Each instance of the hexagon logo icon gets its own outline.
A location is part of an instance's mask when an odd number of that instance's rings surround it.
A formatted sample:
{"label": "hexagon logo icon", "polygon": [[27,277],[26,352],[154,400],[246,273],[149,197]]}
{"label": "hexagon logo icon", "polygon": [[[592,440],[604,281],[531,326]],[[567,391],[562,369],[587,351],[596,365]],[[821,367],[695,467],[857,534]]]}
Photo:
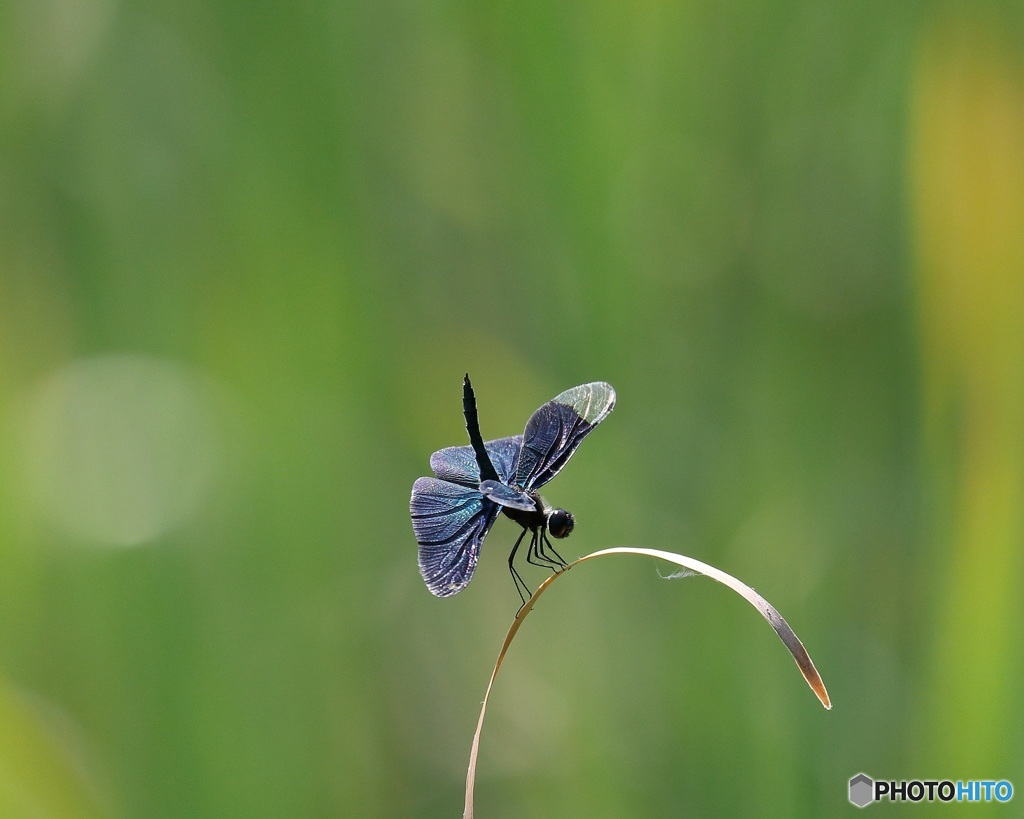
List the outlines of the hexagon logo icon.
{"label": "hexagon logo icon", "polygon": [[861,809],[874,801],[873,792],[873,780],[864,773],[860,773],[849,779],[849,801]]}

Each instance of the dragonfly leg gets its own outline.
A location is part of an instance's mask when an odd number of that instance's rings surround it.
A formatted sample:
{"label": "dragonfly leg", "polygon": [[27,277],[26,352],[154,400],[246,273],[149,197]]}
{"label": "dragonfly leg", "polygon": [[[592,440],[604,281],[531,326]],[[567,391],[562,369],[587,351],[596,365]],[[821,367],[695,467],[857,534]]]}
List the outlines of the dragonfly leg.
{"label": "dragonfly leg", "polygon": [[566,562],[554,547],[545,532],[541,531],[540,540],[538,551],[542,560],[556,571],[566,567]]}
{"label": "dragonfly leg", "polygon": [[[514,558],[521,543],[528,530],[525,527],[516,541],[509,555],[508,562],[509,569],[515,583],[516,589],[519,594],[524,605],[526,600],[533,595],[514,566]],[[528,561],[530,550],[533,549],[531,540],[531,545],[528,551]],[[524,595],[524,589],[526,594]]]}

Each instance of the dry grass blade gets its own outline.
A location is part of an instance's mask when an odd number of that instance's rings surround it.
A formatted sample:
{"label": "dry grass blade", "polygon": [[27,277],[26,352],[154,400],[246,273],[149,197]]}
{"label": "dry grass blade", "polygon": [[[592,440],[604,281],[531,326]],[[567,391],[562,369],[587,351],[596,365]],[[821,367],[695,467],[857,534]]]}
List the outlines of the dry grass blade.
{"label": "dry grass blade", "polygon": [[750,587],[729,574],[693,558],[662,550],[634,547],[614,547],[589,554],[569,564],[562,572],[552,575],[545,580],[517,614],[506,636],[490,678],[482,705],[473,741],[467,774],[464,817],[469,819],[473,818],[473,798],[480,737],[491,690],[509,647],[525,618],[532,610],[537,600],[554,581],[576,565],[595,558],[618,554],[636,554],[664,560],[680,566],[687,570],[704,575],[727,586],[752,604],[768,622],[790,652],[808,684],[826,709],[831,709],[830,700],[822,680],[799,638],[775,608]]}

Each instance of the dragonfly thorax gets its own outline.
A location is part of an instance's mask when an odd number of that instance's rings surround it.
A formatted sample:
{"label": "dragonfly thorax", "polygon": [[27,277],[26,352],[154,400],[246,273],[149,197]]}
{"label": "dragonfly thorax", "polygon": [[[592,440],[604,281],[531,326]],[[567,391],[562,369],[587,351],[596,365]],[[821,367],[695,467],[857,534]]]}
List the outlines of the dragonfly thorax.
{"label": "dragonfly thorax", "polygon": [[566,537],[572,532],[574,525],[574,516],[564,509],[558,509],[548,506],[541,495],[536,491],[527,490],[526,494],[533,500],[535,508],[531,510],[524,510],[506,506],[501,509],[505,515],[523,527],[532,531],[543,530],[549,533],[552,537],[561,539]]}

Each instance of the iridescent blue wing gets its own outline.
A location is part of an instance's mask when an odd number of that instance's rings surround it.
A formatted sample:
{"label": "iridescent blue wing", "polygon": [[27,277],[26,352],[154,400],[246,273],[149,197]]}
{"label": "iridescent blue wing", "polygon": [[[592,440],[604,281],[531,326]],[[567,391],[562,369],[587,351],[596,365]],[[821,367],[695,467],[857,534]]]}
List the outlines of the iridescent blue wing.
{"label": "iridescent blue wing", "polygon": [[569,389],[545,404],[532,415],[527,424],[515,475],[515,484],[525,489],[534,489],[543,486],[562,469],[585,436],[607,417],[614,407],[616,398],[614,389],[606,382],[593,382]]}
{"label": "iridescent blue wing", "polygon": [[480,484],[479,490],[485,497],[501,506],[531,512],[537,511],[537,502],[526,493],[517,490],[501,482],[487,479]]}
{"label": "iridescent blue wing", "polygon": [[443,480],[421,477],[414,482],[410,503],[412,523],[418,546],[418,560],[421,574],[429,590],[438,597],[452,596],[462,590],[470,581],[476,567],[482,542],[500,511],[500,507],[483,496],[479,491]]}
{"label": "iridescent blue wing", "polygon": [[[476,489],[480,485],[481,479],[479,467],[472,446],[452,446],[436,452],[430,458],[431,469],[437,478]],[[485,448],[501,480],[507,483],[515,472],[523,437],[519,435],[485,442]]]}

